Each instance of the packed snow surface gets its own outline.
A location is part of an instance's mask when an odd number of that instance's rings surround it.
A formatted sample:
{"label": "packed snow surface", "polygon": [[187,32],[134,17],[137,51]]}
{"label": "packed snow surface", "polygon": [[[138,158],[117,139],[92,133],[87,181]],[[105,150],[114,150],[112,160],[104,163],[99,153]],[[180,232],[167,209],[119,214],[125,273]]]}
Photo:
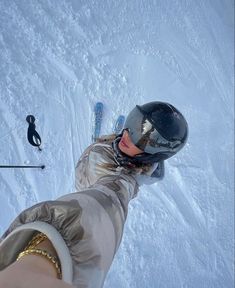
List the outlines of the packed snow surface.
{"label": "packed snow surface", "polygon": [[[122,242],[106,280],[104,287],[122,288],[163,287],[169,288],[204,287],[232,288],[234,280],[234,146],[233,52],[234,0],[129,0],[125,1],[115,0],[0,0],[0,165],[32,165],[45,164],[47,169],[0,169],[0,234],[22,210],[40,201],[52,199],[74,191],[74,167],[84,149],[91,143],[93,108],[97,100],[105,103],[102,134],[111,134],[115,120],[120,113],[126,115],[135,105],[153,101],[166,101],[177,107],[186,116],[190,131],[188,143],[182,151],[166,162],[166,174],[164,180],[155,184],[141,187],[138,197],[131,202]],[[26,138],[28,125],[25,119],[29,113],[36,117],[36,129],[42,137],[42,152],[30,145]]]}

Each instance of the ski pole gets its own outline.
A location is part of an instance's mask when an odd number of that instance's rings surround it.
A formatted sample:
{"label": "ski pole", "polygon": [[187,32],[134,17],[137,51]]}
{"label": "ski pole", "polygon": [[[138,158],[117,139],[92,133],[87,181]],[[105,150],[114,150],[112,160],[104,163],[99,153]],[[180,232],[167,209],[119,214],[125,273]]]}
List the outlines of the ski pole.
{"label": "ski pole", "polygon": [[45,165],[36,166],[32,165],[27,166],[29,165],[0,165],[0,168],[39,168],[44,169],[45,167]]}

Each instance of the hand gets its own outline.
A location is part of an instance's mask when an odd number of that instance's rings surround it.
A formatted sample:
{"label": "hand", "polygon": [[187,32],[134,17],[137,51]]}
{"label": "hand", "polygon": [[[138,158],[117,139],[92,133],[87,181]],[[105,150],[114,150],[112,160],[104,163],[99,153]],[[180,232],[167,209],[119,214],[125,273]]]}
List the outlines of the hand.
{"label": "hand", "polygon": [[42,273],[33,271],[32,266],[33,265],[28,265],[24,264],[19,262],[15,262],[2,271],[0,273],[0,288],[33,288],[31,287],[38,288],[75,288],[75,287],[62,281],[50,276],[45,275]]}

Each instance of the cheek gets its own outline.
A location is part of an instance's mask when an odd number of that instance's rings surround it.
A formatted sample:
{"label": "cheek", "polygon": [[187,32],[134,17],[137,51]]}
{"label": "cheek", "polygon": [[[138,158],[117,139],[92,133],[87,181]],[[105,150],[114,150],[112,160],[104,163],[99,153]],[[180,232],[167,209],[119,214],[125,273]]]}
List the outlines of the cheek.
{"label": "cheek", "polygon": [[125,142],[129,145],[127,146],[134,146],[134,145],[129,135],[127,135],[129,134],[125,135],[124,140],[125,138]]}

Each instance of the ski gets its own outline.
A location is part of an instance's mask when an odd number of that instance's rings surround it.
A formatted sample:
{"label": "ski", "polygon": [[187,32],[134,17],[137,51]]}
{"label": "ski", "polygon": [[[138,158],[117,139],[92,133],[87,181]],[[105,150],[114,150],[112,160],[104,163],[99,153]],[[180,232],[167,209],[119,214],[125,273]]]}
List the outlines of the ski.
{"label": "ski", "polygon": [[120,134],[123,128],[125,121],[125,116],[123,115],[119,115],[119,116],[116,121],[113,129],[113,132],[118,135],[119,134]]}
{"label": "ski", "polygon": [[92,142],[95,142],[98,137],[99,139],[101,129],[101,125],[103,116],[103,108],[104,106],[102,102],[98,102],[95,104],[94,111],[94,128],[92,138]]}

